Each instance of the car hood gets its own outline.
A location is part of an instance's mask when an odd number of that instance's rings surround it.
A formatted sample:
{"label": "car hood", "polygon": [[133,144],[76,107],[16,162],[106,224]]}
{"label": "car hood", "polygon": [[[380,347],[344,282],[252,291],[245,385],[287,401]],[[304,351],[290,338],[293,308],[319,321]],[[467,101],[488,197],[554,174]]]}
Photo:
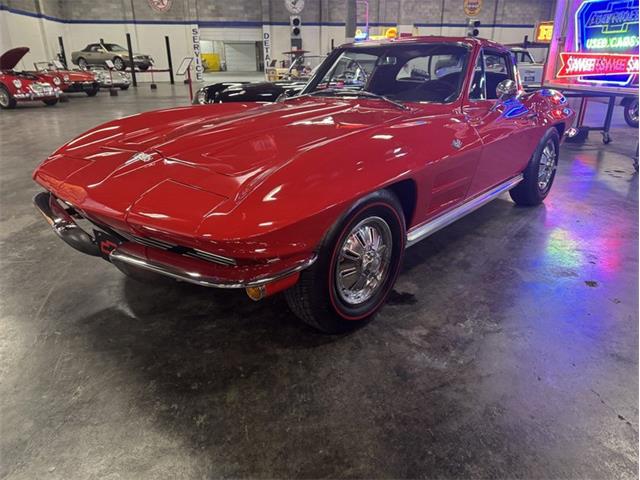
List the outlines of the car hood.
{"label": "car hood", "polygon": [[318,149],[327,149],[333,142],[392,121],[405,112],[394,108],[381,107],[380,102],[368,100],[353,102],[331,99],[302,99],[260,106],[255,104],[219,104],[180,108],[137,115],[103,125],[70,142],[56,152],[36,170],[33,178],[60,197],[83,209],[123,223],[153,225],[159,230],[168,230],[165,220],[179,218],[184,222],[178,229],[182,234],[195,232],[199,221],[210,211],[224,204],[229,211],[273,173],[294,161],[304,158],[307,152]]}
{"label": "car hood", "polygon": [[19,47],[6,51],[0,58],[0,70],[13,70],[18,63],[29,51],[29,47]]}
{"label": "car hood", "polygon": [[95,75],[90,72],[79,71],[69,70],[59,70],[56,72],[63,76],[68,76],[69,81],[75,82],[82,81],[91,81],[95,80]]}

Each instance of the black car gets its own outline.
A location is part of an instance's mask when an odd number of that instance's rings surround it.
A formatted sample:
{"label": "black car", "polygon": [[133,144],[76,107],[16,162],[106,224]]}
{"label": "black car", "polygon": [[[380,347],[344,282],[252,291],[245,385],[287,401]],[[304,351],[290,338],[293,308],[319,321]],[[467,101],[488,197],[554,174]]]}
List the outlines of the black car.
{"label": "black car", "polygon": [[272,82],[220,82],[200,88],[196,93],[193,100],[194,104],[237,102],[274,102],[283,95],[288,97],[296,95],[303,89],[315,72],[325,56],[300,56],[293,63],[285,75],[285,79]]}
{"label": "black car", "polygon": [[194,97],[193,104],[237,102],[275,102],[281,95],[292,96],[300,92],[308,82],[304,81],[294,82],[281,81],[276,82],[227,82],[210,85],[199,89]]}

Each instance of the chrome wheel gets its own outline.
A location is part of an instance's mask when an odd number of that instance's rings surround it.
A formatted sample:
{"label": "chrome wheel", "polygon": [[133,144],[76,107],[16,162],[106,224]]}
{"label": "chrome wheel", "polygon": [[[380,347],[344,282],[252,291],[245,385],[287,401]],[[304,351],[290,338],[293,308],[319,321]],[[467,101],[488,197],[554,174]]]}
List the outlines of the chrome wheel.
{"label": "chrome wheel", "polygon": [[80,58],[78,61],[78,65],[80,69],[85,70],[86,70],[88,66],[87,62],[84,58]]}
{"label": "chrome wheel", "polygon": [[392,234],[389,225],[381,217],[369,217],[358,223],[347,235],[340,249],[335,272],[335,278],[338,296],[348,305],[360,305],[373,297],[379,290],[384,283],[389,273],[389,268],[392,251]]}
{"label": "chrome wheel", "polygon": [[631,104],[629,107],[629,116],[634,123],[638,123],[639,119],[639,104],[638,99],[635,99]]}
{"label": "chrome wheel", "polygon": [[0,106],[4,108],[8,107],[10,103],[10,98],[8,93],[4,88],[0,88]]}
{"label": "chrome wheel", "polygon": [[115,58],[113,62],[114,66],[116,70],[120,71],[124,70],[124,64],[122,59],[120,58]]}
{"label": "chrome wheel", "polygon": [[544,192],[549,186],[555,170],[556,168],[557,157],[556,146],[554,142],[550,139],[545,146],[540,157],[538,176],[538,186],[540,191]]}

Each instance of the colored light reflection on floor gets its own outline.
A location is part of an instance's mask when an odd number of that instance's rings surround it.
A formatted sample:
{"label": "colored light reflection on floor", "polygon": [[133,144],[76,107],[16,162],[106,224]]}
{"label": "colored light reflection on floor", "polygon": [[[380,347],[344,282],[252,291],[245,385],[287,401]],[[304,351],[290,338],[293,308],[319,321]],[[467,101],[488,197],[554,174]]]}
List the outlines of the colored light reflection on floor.
{"label": "colored light reflection on floor", "polygon": [[545,250],[545,255],[547,260],[554,265],[569,268],[575,268],[581,266],[584,262],[584,258],[582,253],[579,249],[579,245],[577,241],[573,239],[571,233],[561,227],[556,227],[550,233]]}

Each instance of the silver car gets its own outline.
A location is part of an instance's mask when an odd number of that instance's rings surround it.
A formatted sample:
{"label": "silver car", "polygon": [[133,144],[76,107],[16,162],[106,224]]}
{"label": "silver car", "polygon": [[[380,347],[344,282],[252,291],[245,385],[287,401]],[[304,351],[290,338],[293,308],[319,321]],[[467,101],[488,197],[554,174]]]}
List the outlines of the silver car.
{"label": "silver car", "polygon": [[[131,65],[128,50],[117,44],[111,43],[94,43],[86,46],[83,50],[72,52],[71,57],[72,62],[83,69],[87,69],[89,65],[105,65],[106,61],[111,60],[116,70],[122,71]],[[153,66],[153,60],[151,56],[137,53],[133,53],[133,65],[143,72]]]}

